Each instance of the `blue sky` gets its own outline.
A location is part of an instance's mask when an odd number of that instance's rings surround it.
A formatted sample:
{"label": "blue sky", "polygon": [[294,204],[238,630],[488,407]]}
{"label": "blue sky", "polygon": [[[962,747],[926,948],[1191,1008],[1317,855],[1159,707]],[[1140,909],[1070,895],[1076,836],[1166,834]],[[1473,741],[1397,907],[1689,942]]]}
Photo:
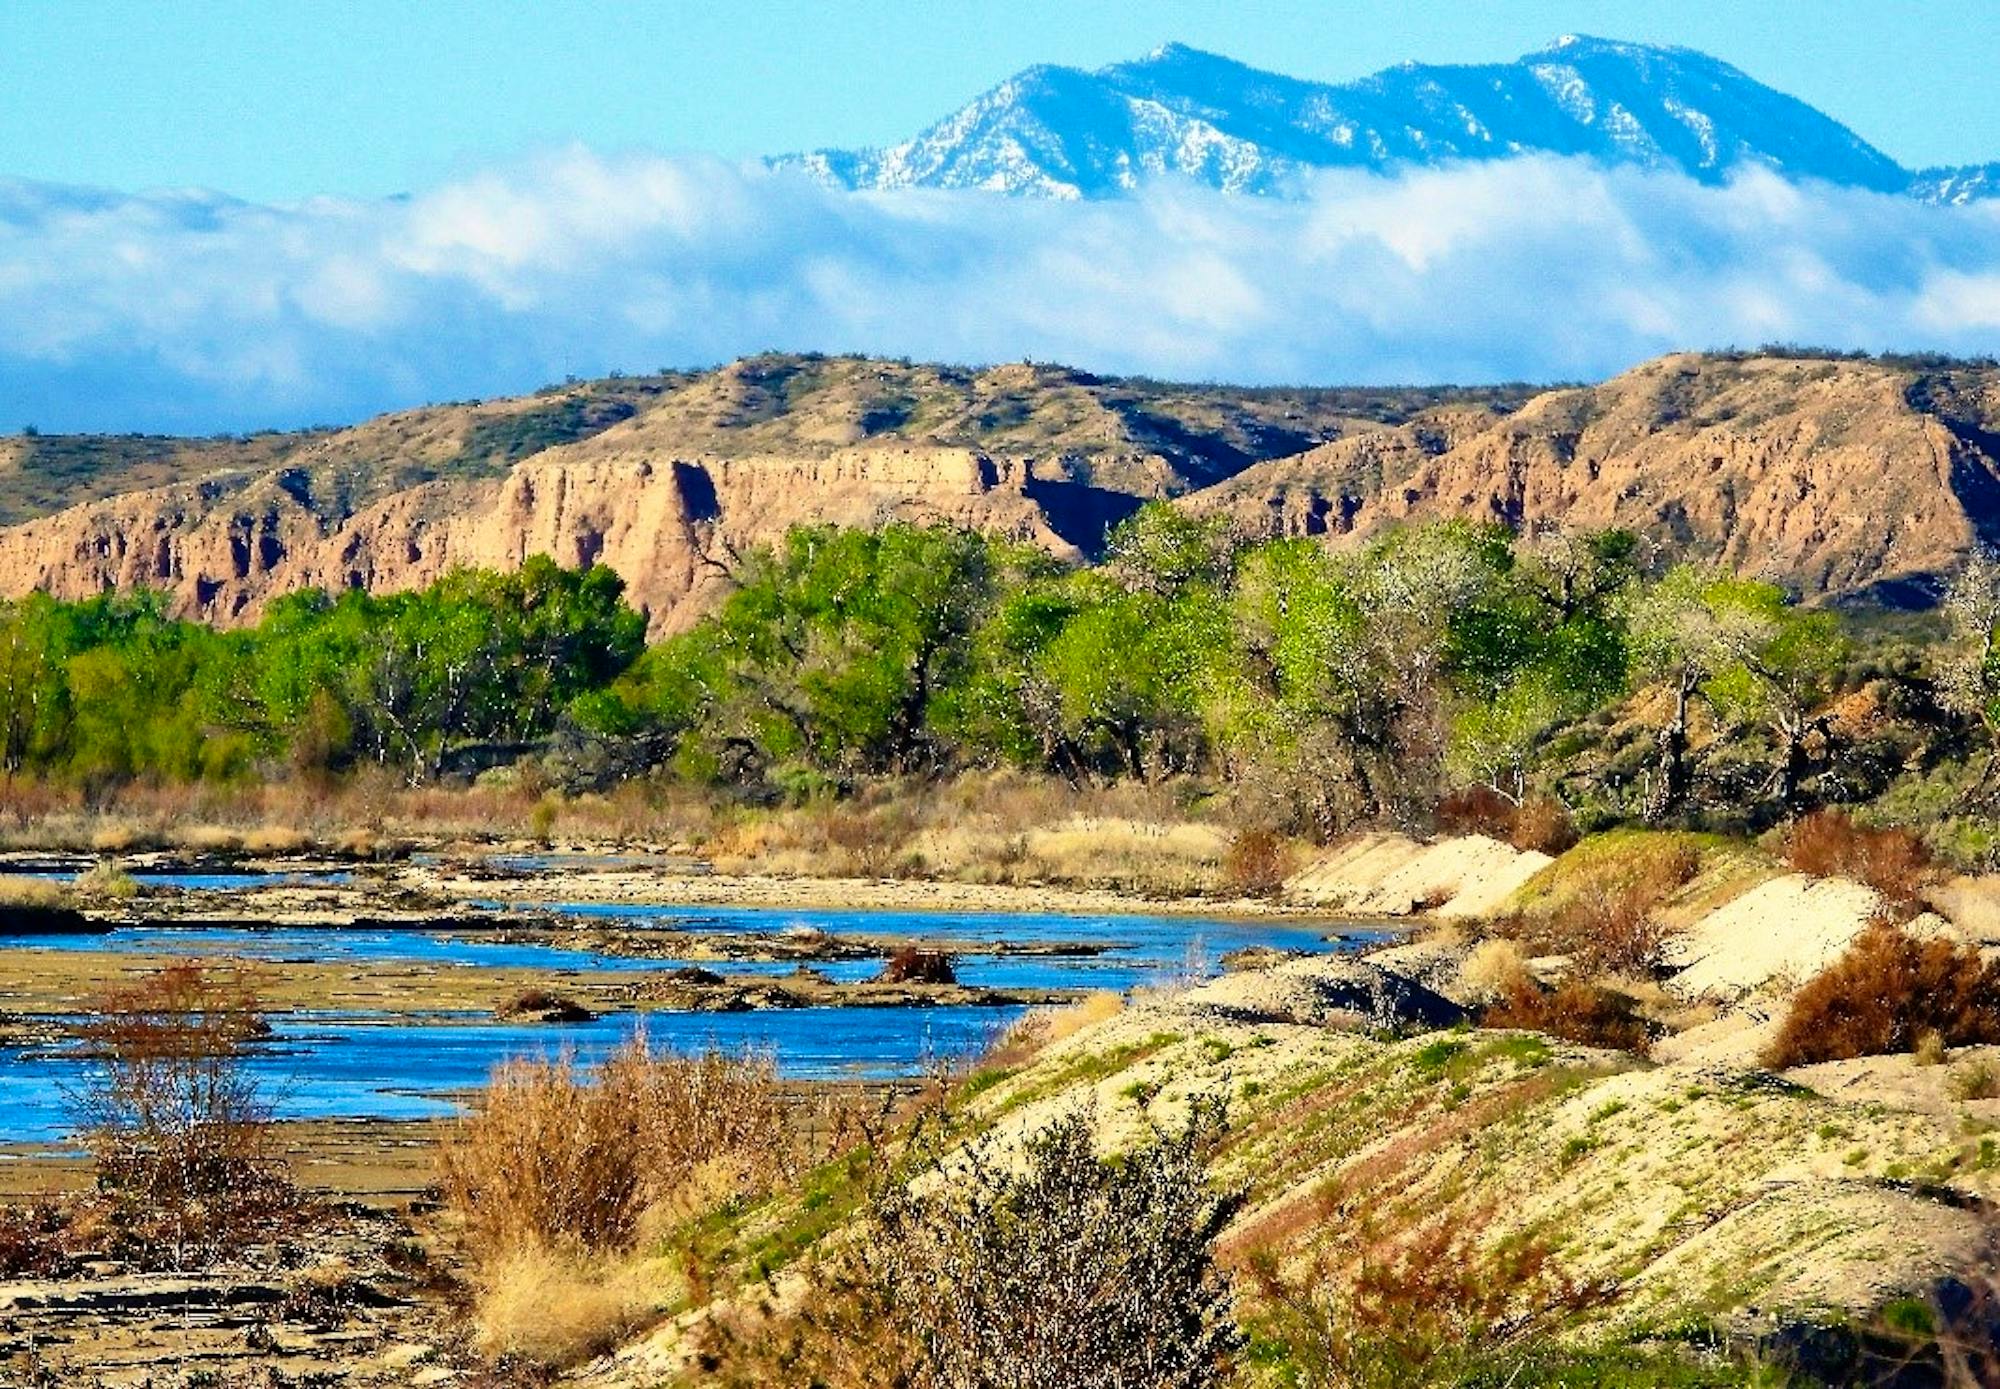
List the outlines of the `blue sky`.
{"label": "blue sky", "polygon": [[873,0],[738,0],[734,3],[579,3],[569,0],[0,0],[0,174],[129,190],[197,185],[265,201],[325,193],[371,197],[419,189],[524,151],[577,140],[594,148],[709,152],[734,158],[802,147],[880,143],[906,135],[1022,66],[1044,61],[1096,67],[1176,39],[1307,78],[1346,80],[1400,60],[1477,61],[1512,58],[1569,31],[1700,47],[1831,113],[1908,165],[2000,159],[2000,103],[1991,98],[1991,63],[2000,50],[2000,4],[1989,0],[1677,0],[1463,0],[1104,3],[1100,0]]}
{"label": "blue sky", "polygon": [[1782,341],[1851,348],[2000,353],[2000,198],[1957,209],[1749,170],[1719,186],[1668,173],[1535,156],[1434,169],[1332,170],[1285,199],[1238,197],[1170,179],[1123,198],[1069,204],[971,191],[846,194],[756,166],[756,154],[897,140],[1036,61],[1102,66],[1174,39],[1308,78],[1347,80],[1399,61],[1505,61],[1571,32],[1702,48],[1829,112],[1908,165],[2000,160],[2000,114],[1987,69],[2000,47],[2000,3],[1827,0],[1653,4],[1542,0],[1194,2],[745,0],[728,5],[501,0],[0,0],[0,429],[208,432],[340,422],[424,402],[519,393],[567,376],[708,365],[765,349],[869,353],[965,363],[1031,358],[1168,378],[1313,383],[1599,379],[1659,353]]}

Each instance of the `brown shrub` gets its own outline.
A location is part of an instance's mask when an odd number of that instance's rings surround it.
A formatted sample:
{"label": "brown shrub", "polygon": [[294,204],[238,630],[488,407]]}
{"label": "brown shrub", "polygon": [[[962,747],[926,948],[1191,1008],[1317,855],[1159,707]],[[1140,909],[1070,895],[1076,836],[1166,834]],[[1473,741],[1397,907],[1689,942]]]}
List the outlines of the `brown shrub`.
{"label": "brown shrub", "polygon": [[1500,999],[1482,1012],[1480,1020],[1483,1027],[1536,1031],[1576,1044],[1646,1054],[1650,1046],[1653,1030],[1639,1013],[1636,1001],[1622,992],[1582,980],[1567,980],[1551,989],[1522,974],[1503,984]]}
{"label": "brown shrub", "polygon": [[495,1007],[495,1016],[503,1020],[518,1019],[555,1023],[560,1022],[583,1022],[593,1020],[597,1015],[588,1008],[570,997],[542,988],[531,987],[523,990]]}
{"label": "brown shrub", "polygon": [[0,1204],[0,1277],[69,1277],[80,1265],[72,1250],[75,1245],[71,1205],[49,1197],[40,1197],[26,1201]]}
{"label": "brown shrub", "polygon": [[1652,883],[1631,883],[1620,886],[1590,886],[1551,911],[1537,916],[1516,916],[1499,924],[1500,934],[1521,942],[1535,954],[1566,955],[1577,972],[1641,978],[1656,974],[1663,966],[1665,944],[1672,933],[1655,912],[1658,895]]}
{"label": "brown shrub", "polygon": [[1440,799],[1434,811],[1434,819],[1437,829],[1448,834],[1479,834],[1505,841],[1511,841],[1518,807],[1511,799],[1486,786],[1473,786],[1452,791]]}
{"label": "brown shrub", "polygon": [[503,1066],[442,1143],[439,1160],[445,1200],[463,1217],[468,1244],[478,1261],[490,1266],[523,1249],[568,1250],[578,1254],[618,1253],[630,1249],[649,1210],[699,1197],[722,1199],[763,1189],[785,1172],[795,1147],[773,1062],[757,1056],[652,1054],[641,1035],[607,1060],[592,1077],[580,1074],[569,1058],[548,1062],[515,1061]]}
{"label": "brown shrub", "polygon": [[1281,894],[1294,866],[1294,856],[1291,844],[1285,837],[1268,828],[1251,828],[1241,831],[1232,838],[1225,853],[1222,865],[1224,880],[1230,889],[1247,897],[1275,897]]}
{"label": "brown shrub", "polygon": [[1913,1052],[1924,1033],[1934,1032],[1946,1047],[2000,1043],[2000,963],[1986,964],[1977,948],[1940,939],[1920,940],[1890,924],[1877,922],[1861,934],[1841,957],[1798,990],[1778,1034],[1765,1053],[1766,1064],[1778,1068],[1871,1055]]}
{"label": "brown shrub", "polygon": [[1663,839],[1646,841],[1640,849],[1620,852],[1604,871],[1589,874],[1580,885],[1550,908],[1518,914],[1497,924],[1498,933],[1518,941],[1533,954],[1568,956],[1577,973],[1642,978],[1657,974],[1664,966],[1664,950],[1672,931],[1659,914],[1662,901],[1694,879],[1702,866],[1698,850],[1687,842]]}
{"label": "brown shrub", "polygon": [[176,1259],[212,1256],[267,1231],[274,1215],[294,1209],[297,1201],[272,1143],[269,1107],[245,1064],[248,1045],[269,1033],[253,988],[240,974],[187,961],[101,996],[81,1033],[96,1063],[71,1097],[96,1166],[99,1188],[121,1204],[135,1233],[174,1249]]}
{"label": "brown shrub", "polygon": [[896,984],[952,985],[958,982],[952,958],[946,952],[920,949],[914,946],[903,946],[890,955],[878,977],[878,982]]}
{"label": "brown shrub", "polygon": [[1508,838],[1513,847],[1523,851],[1534,851],[1558,856],[1578,843],[1579,834],[1567,807],[1552,797],[1529,797],[1516,809]]}
{"label": "brown shrub", "polygon": [[1855,879],[1875,889],[1897,911],[1906,916],[1921,910],[1923,889],[1935,879],[1930,855],[1921,838],[1904,829],[1857,826],[1845,812],[1826,808],[1798,819],[1786,832],[1784,846],[1786,861],[1799,872],[1816,877],[1840,876]]}

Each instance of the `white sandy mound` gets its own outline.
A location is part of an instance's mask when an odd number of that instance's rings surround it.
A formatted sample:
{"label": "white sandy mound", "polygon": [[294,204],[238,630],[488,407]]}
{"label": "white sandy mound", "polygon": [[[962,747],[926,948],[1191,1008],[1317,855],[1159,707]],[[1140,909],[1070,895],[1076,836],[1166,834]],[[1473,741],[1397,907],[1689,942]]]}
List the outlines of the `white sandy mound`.
{"label": "white sandy mound", "polygon": [[1398,1029],[1413,1025],[1429,1028],[1449,1027],[1465,1019],[1464,1009],[1419,983],[1365,959],[1348,956],[1324,956],[1292,961],[1274,968],[1229,974],[1175,996],[1170,1003],[1181,1009],[1216,1013],[1247,1020],[1313,1025]]}
{"label": "white sandy mound", "polygon": [[1773,1039],[1782,1021],[1783,1009],[1746,1003],[1705,1022],[1654,1042],[1650,1058],[1659,1063],[1735,1070],[1758,1067],[1761,1054]]}
{"label": "white sandy mound", "polygon": [[1290,900],[1371,915],[1403,916],[1429,904],[1440,917],[1462,919],[1492,915],[1527,881],[1551,861],[1545,854],[1521,851],[1484,836],[1465,836],[1426,846],[1401,835],[1369,835],[1336,849],[1292,879],[1285,889]]}
{"label": "white sandy mound", "polygon": [[1372,893],[1389,874],[1425,853],[1425,846],[1406,836],[1388,833],[1370,833],[1334,846],[1323,856],[1294,876],[1284,885],[1287,898],[1296,902],[1340,908]]}
{"label": "white sandy mound", "polygon": [[1669,962],[1681,968],[1668,986],[1682,997],[1733,1001],[1775,982],[1800,984],[1831,963],[1882,910],[1882,900],[1871,888],[1843,879],[1814,880],[1795,873],[1763,883],[1703,917],[1669,942]]}
{"label": "white sandy mound", "polygon": [[1965,938],[1979,945],[2000,945],[2000,876],[1960,876],[1928,890],[1926,896],[1932,906],[1954,925]]}
{"label": "white sandy mound", "polygon": [[1880,1105],[1894,1110],[1924,1113],[1943,1118],[1965,1118],[1987,1127],[2000,1118],[2000,1099],[1986,1095],[1984,1081],[2000,1071],[2000,1047],[1970,1047],[1957,1049],[1941,1064],[1924,1065],[1908,1053],[1884,1056],[1869,1056],[1797,1067],[1785,1072],[1785,1078],[1828,1098],[1855,1105]]}
{"label": "white sandy mound", "polygon": [[1438,844],[1424,861],[1424,869],[1444,881],[1457,874],[1451,898],[1434,912],[1440,918],[1461,920],[1486,918],[1497,914],[1521,887],[1554,861],[1549,855],[1536,851],[1523,851],[1490,839],[1478,836]]}

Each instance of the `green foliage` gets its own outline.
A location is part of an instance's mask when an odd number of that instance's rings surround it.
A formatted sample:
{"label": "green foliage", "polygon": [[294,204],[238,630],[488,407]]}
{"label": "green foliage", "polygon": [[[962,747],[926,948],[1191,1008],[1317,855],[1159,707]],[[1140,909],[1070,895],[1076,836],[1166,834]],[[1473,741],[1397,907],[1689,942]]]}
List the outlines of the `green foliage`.
{"label": "green foliage", "polygon": [[335,600],[316,590],[285,596],[255,628],[227,634],[167,617],[160,597],[146,593],[61,604],[40,594],[0,608],[0,754],[6,769],[99,782],[146,776],[167,780],[226,779],[249,775],[262,759],[283,757],[299,768],[331,768],[361,756],[407,768],[414,780],[435,774],[448,747],[466,739],[521,740],[547,733],[571,702],[619,676],[643,648],[644,620],[622,602],[622,581],[608,569],[566,570],[535,556],[517,572],[454,571],[424,591],[380,597],[353,590]]}
{"label": "green foliage", "polygon": [[[1930,775],[2000,732],[1986,717],[2000,683],[2000,569],[1960,585],[1950,648],[1873,646],[1856,662],[1845,618],[1794,607],[1776,587],[1685,564],[1653,582],[1639,577],[1630,533],[1512,535],[1502,527],[1457,521],[1394,529],[1349,552],[1300,538],[1237,544],[1223,525],[1158,503],[1113,530],[1103,566],[1072,569],[1039,550],[949,526],[807,527],[745,557],[718,612],[649,648],[616,574],[531,559],[517,572],[455,571],[417,594],[296,592],[272,603],[257,627],[225,634],[173,619],[145,593],[64,604],[39,595],[0,606],[0,770],[87,781],[252,777],[285,767],[313,775],[373,761],[420,781],[492,754],[466,745],[549,746],[560,784],[649,770],[761,800],[799,802],[846,794],[861,778],[1009,764],[1082,782],[1197,775],[1229,782],[1246,829],[1326,838],[1370,820],[1424,824],[1448,792],[1517,805],[1553,794],[1583,821],[1604,825],[1637,810],[1685,824],[1707,799],[1767,824],[1812,805],[1923,785],[1926,822],[1954,829],[1967,858],[1992,856],[1974,798],[1995,779]],[[1831,755],[1834,697],[1873,679],[1897,724],[1858,758]],[[549,428],[585,427],[558,401]],[[1663,722],[1653,689],[1673,698]]]}

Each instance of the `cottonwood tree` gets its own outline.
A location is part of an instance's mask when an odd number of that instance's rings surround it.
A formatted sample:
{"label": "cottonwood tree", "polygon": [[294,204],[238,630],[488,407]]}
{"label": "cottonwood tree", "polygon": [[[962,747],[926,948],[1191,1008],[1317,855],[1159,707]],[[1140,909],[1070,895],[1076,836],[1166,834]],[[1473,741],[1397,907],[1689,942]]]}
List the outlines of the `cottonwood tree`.
{"label": "cottonwood tree", "polygon": [[1646,817],[1657,822],[1679,812],[1689,792],[1688,716],[1691,700],[1703,698],[1724,717],[1759,719],[1771,725],[1779,751],[1768,789],[1786,806],[1795,800],[1806,766],[1807,737],[1820,725],[1812,716],[1826,700],[1846,648],[1833,614],[1797,612],[1776,585],[1732,577],[1704,567],[1682,564],[1640,595],[1631,607],[1632,640],[1640,667],[1667,686],[1673,700],[1672,713],[1658,734],[1658,767],[1646,802]]}
{"label": "cottonwood tree", "polygon": [[2000,556],[1983,550],[1971,557],[1946,592],[1943,608],[1951,627],[1951,643],[1939,668],[1939,691],[1947,708],[1961,716],[1978,720],[1987,735],[1989,751],[1973,793],[1983,795],[1991,793],[2000,759]]}
{"label": "cottonwood tree", "polygon": [[1622,602],[1633,580],[1634,538],[1626,531],[1546,533],[1517,545],[1512,564],[1496,563],[1488,582],[1453,611],[1450,621],[1452,685],[1458,697],[1449,753],[1453,771],[1519,805],[1526,792],[1529,764],[1540,741],[1556,726],[1589,712],[1626,688],[1630,651]]}

